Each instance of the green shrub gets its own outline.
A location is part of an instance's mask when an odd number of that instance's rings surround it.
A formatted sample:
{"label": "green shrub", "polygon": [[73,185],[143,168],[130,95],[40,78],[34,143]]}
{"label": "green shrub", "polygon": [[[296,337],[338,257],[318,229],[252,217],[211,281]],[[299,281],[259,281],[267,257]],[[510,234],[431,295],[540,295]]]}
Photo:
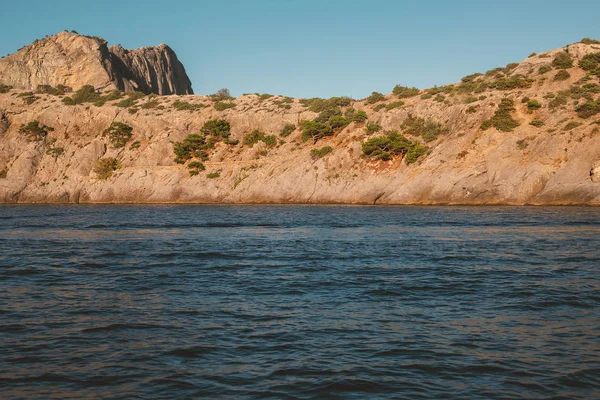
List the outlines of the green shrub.
{"label": "green shrub", "polygon": [[36,91],[37,93],[41,93],[48,94],[56,96],[61,96],[68,92],[70,92],[73,90],[71,88],[64,85],[63,85],[58,84],[57,87],[53,87],[50,85],[38,85]]}
{"label": "green shrub", "polygon": [[12,86],[1,84],[0,85],[0,93],[8,93],[12,88]]}
{"label": "green shrub", "polygon": [[465,98],[465,103],[468,104],[478,101],[478,98],[474,96],[469,96]]}
{"label": "green shrub", "polygon": [[261,140],[264,143],[269,147],[275,146],[277,141],[274,135],[267,136],[263,131],[255,130],[243,136],[243,144],[252,147]]}
{"label": "green shrub", "polygon": [[366,129],[365,131],[367,135],[370,135],[377,132],[381,131],[382,127],[378,124],[374,122],[370,122],[366,125]]}
{"label": "green shrub", "polygon": [[174,108],[179,111],[196,111],[201,109],[205,107],[205,105],[201,104],[194,104],[187,102],[179,100],[176,100],[173,104],[173,108]]}
{"label": "green shrub", "polygon": [[153,109],[158,107],[160,103],[156,100],[152,99],[154,100],[149,100],[143,104],[142,103],[141,108],[146,110],[149,109]]}
{"label": "green shrub", "polygon": [[559,70],[555,76],[553,80],[556,81],[563,81],[568,79],[572,76],[565,70]]}
{"label": "green shrub", "polygon": [[26,125],[21,125],[19,132],[27,137],[27,141],[38,141],[43,140],[47,136],[49,132],[54,131],[54,128],[44,125],[42,125],[36,120],[30,122]]}
{"label": "green shrub", "polygon": [[401,127],[405,134],[422,137],[425,142],[430,142],[436,140],[439,135],[448,134],[448,129],[444,128],[442,124],[436,122],[430,119],[426,119],[418,117],[410,116],[402,123]]}
{"label": "green shrub", "polygon": [[530,58],[536,56],[537,54],[538,53],[534,52],[532,53],[527,57]]}
{"label": "green shrub", "polygon": [[431,93],[427,92],[423,94],[420,98],[424,100],[430,99],[434,96]]}
{"label": "green shrub", "polygon": [[494,116],[490,119],[482,123],[481,128],[482,130],[486,130],[494,126],[498,131],[507,132],[512,132],[515,128],[519,126],[519,123],[512,118],[511,112],[515,110],[513,101],[509,99],[502,99]]}
{"label": "green shrub", "polygon": [[528,146],[528,144],[527,139],[521,139],[516,142],[518,148],[522,150],[526,149]]}
{"label": "green shrub", "polygon": [[519,65],[519,63],[510,63],[506,65],[505,69],[508,71],[512,70],[518,67]]}
{"label": "green shrub", "polygon": [[300,99],[300,104],[306,106],[310,111],[318,113],[330,108],[341,107],[345,107],[351,105],[353,99],[346,97],[333,97],[329,99],[316,98],[304,99]]}
{"label": "green shrub", "polygon": [[568,100],[567,93],[569,92],[561,91],[550,101],[549,106],[552,110],[560,106],[566,105]]}
{"label": "green shrub", "polygon": [[542,104],[538,101],[534,99],[532,100],[528,100],[527,103],[527,108],[530,110],[534,110],[538,109],[542,107]]}
{"label": "green shrub", "polygon": [[393,89],[392,91],[393,95],[397,96],[400,99],[406,98],[413,97],[419,94],[420,90],[418,88],[414,87],[407,87],[399,85],[396,85]]}
{"label": "green shrub", "polygon": [[32,104],[40,98],[36,96],[31,92],[22,92],[16,97],[22,98],[22,100],[26,103],[24,104],[30,105]]}
{"label": "green shrub", "polygon": [[214,106],[217,111],[223,111],[227,109],[233,108],[237,105],[235,103],[231,102],[224,102],[220,101],[216,103],[215,102]]}
{"label": "green shrub", "polygon": [[600,52],[588,54],[583,57],[579,63],[580,68],[581,68],[588,72],[592,74],[600,77]]}
{"label": "green shrub", "polygon": [[198,158],[204,161],[208,160],[208,154],[206,150],[210,149],[212,144],[208,143],[203,135],[195,134],[190,134],[181,142],[176,142],[174,145],[174,152],[176,156],[174,160],[176,163],[183,164],[188,160],[194,158]]}
{"label": "green shrub", "polygon": [[7,174],[8,170],[5,168],[1,170],[0,171],[0,179],[5,179],[7,178]]}
{"label": "green shrub", "polygon": [[85,85],[78,90],[70,97],[64,97],[62,101],[66,105],[76,105],[86,103],[93,103],[101,99],[101,94],[97,92],[93,86],[89,85]]}
{"label": "green shrub", "polygon": [[104,132],[104,134],[109,136],[109,139],[112,145],[117,148],[124,147],[127,142],[131,139],[132,133],[133,128],[126,124],[119,122],[113,122]]}
{"label": "green shrub", "polygon": [[402,101],[395,101],[397,102],[393,102],[386,105],[385,106],[386,111],[389,111],[396,108],[402,107],[405,103]]}
{"label": "green shrub", "polygon": [[140,141],[137,141],[133,142],[130,146],[130,150],[134,150],[137,149],[141,147],[141,143]]}
{"label": "green shrub", "polygon": [[600,113],[600,100],[596,101],[590,101],[588,100],[587,102],[578,106],[575,110],[580,118],[588,118],[597,114]]}
{"label": "green shrub", "polygon": [[207,178],[212,179],[219,178],[220,176],[220,172],[213,172],[208,174],[207,173]]}
{"label": "green shrub", "polygon": [[213,119],[205,122],[201,129],[202,133],[207,136],[212,136],[216,138],[222,138],[224,139],[229,137],[231,128],[229,122],[225,120],[221,119]]}
{"label": "green shrub", "polygon": [[368,97],[366,98],[365,103],[368,104],[373,104],[378,102],[385,101],[385,97],[382,93],[376,92],[372,92],[372,94]]}
{"label": "green shrub", "polygon": [[559,52],[555,57],[552,63],[553,66],[558,69],[567,69],[573,67],[573,61],[571,57],[565,52]]}
{"label": "green shrub", "polygon": [[198,161],[193,161],[188,164],[188,168],[191,169],[201,170],[205,170],[205,167],[203,163]]}
{"label": "green shrub", "polygon": [[570,122],[568,122],[563,129],[563,130],[568,131],[578,127],[582,125],[583,124],[578,122],[572,121]]}
{"label": "green shrub", "polygon": [[233,99],[228,88],[222,88],[215,93],[209,96],[213,102],[216,102],[225,101]]}
{"label": "green shrub", "polygon": [[542,65],[541,65],[538,70],[539,74],[544,74],[551,71],[552,69],[552,67],[550,65],[546,64]]}
{"label": "green shrub", "polygon": [[544,123],[543,121],[538,119],[535,119],[530,122],[530,125],[537,127],[540,127],[544,125]]}
{"label": "green shrub", "polygon": [[580,42],[581,43],[590,45],[591,44],[600,44],[600,41],[592,39],[585,37],[587,38],[583,38]]}
{"label": "green shrub", "polygon": [[411,141],[404,136],[395,131],[390,131],[384,136],[375,137],[363,142],[362,146],[363,154],[371,159],[386,161],[390,160],[395,156],[403,156],[407,164],[413,163],[421,156],[426,153],[427,149],[425,148],[416,141]]}
{"label": "green shrub", "polygon": [[363,122],[367,121],[368,117],[367,113],[363,110],[356,110],[353,108],[349,108],[344,114],[345,118],[352,122],[361,123],[365,123]]}
{"label": "green shrub", "polygon": [[116,107],[127,108],[135,106],[138,103],[133,98],[129,97],[127,98],[122,100],[116,103],[115,104]]}
{"label": "green shrub", "polygon": [[315,149],[311,150],[311,157],[315,160],[319,159],[325,156],[333,151],[333,148],[330,146],[326,146],[320,149]]}
{"label": "green shrub", "polygon": [[118,170],[121,166],[119,162],[116,158],[108,157],[106,158],[102,158],[97,161],[93,169],[97,175],[99,179],[107,179],[111,177],[114,171]]}
{"label": "green shrub", "polygon": [[484,75],[481,73],[475,73],[466,76],[462,78],[461,79],[462,82],[466,82],[465,83],[474,81],[475,79]]}
{"label": "green shrub", "polygon": [[50,155],[54,157],[55,159],[57,158],[65,152],[64,148],[60,147],[52,147],[46,150],[46,155]]}
{"label": "green shrub", "polygon": [[263,101],[271,98],[275,96],[271,94],[262,94],[259,96],[259,100]]}
{"label": "green shrub", "polygon": [[333,129],[327,124],[315,121],[304,121],[301,123],[302,135],[302,141],[306,141],[310,139],[315,143],[320,139],[324,138],[324,137],[333,135]]}
{"label": "green shrub", "polygon": [[104,96],[100,96],[94,103],[95,106],[99,107],[103,106],[106,102],[111,101],[117,100],[123,97],[124,93],[119,90],[112,90],[109,94]]}
{"label": "green shrub", "polygon": [[477,111],[478,106],[471,106],[466,109],[466,113],[471,114],[476,113]]}
{"label": "green shrub", "polygon": [[533,85],[534,80],[526,78],[520,75],[516,75],[509,77],[501,78],[488,82],[488,87],[492,89],[503,90],[524,89],[529,88]]}
{"label": "green shrub", "polygon": [[286,137],[288,136],[296,130],[296,125],[292,124],[286,124],[282,129],[280,133],[281,138],[282,137]]}

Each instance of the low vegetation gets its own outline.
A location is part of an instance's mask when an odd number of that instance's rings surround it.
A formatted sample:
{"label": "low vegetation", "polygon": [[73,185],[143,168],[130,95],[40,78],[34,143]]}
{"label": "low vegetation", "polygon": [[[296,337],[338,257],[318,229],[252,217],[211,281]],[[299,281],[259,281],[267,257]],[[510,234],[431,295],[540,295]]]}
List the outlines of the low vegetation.
{"label": "low vegetation", "polygon": [[600,77],[600,52],[588,54],[583,57],[579,63],[580,68],[581,68],[593,75]]}
{"label": "low vegetation", "polygon": [[333,151],[333,148],[330,146],[326,146],[320,149],[315,149],[311,150],[311,156],[313,160],[316,160],[322,158]]}
{"label": "low vegetation", "polygon": [[0,179],[6,179],[7,177],[8,170],[5,168],[1,170],[0,171]]}
{"label": "low vegetation", "polygon": [[2,84],[0,84],[0,93],[8,93],[12,88],[13,87],[8,85]]}
{"label": "low vegetation", "polygon": [[580,118],[588,118],[600,113],[600,100],[595,101],[589,100],[584,103],[578,106],[575,110]]}
{"label": "low vegetation", "polygon": [[232,108],[233,108],[237,105],[233,102],[229,102],[219,101],[214,104],[215,109],[218,111],[223,111]]}
{"label": "low vegetation", "polygon": [[555,81],[563,81],[569,79],[571,76],[568,71],[564,70],[559,70],[556,74],[553,79]]}
{"label": "low vegetation", "polygon": [[202,104],[194,104],[187,102],[179,100],[176,100],[173,104],[173,108],[179,111],[195,111],[200,110],[206,106]]}
{"label": "low vegetation", "polygon": [[363,153],[366,157],[377,160],[388,161],[392,159],[396,156],[403,156],[407,165],[416,162],[418,158],[427,153],[427,148],[423,146],[417,141],[412,141],[395,131],[391,131],[384,135],[369,139],[362,144]]}
{"label": "low vegetation", "polygon": [[280,133],[281,138],[282,137],[286,137],[288,136],[296,130],[296,125],[292,124],[286,124],[282,129]]}
{"label": "low vegetation", "polygon": [[229,89],[225,88],[222,88],[215,93],[209,96],[212,101],[216,103],[217,102],[232,100],[233,98],[230,93]]}
{"label": "low vegetation", "polygon": [[559,52],[555,57],[552,62],[552,64],[555,68],[560,69],[567,69],[573,67],[573,61],[571,57],[565,52]]}
{"label": "low vegetation", "polygon": [[104,135],[108,135],[109,139],[111,143],[114,147],[119,148],[124,147],[129,140],[131,139],[132,135],[133,128],[125,123],[119,122],[114,122],[104,131]]}
{"label": "low vegetation", "polygon": [[352,104],[352,99],[348,97],[331,97],[333,98],[325,99],[319,98],[301,99],[300,103],[309,109],[310,111],[318,113],[333,108],[346,107]]}
{"label": "low vegetation", "polygon": [[540,127],[544,125],[544,123],[543,121],[538,119],[535,119],[530,122],[530,125],[537,127]]}
{"label": "low vegetation", "polygon": [[526,102],[528,110],[532,111],[535,110],[539,109],[543,106],[542,105],[538,100],[534,99],[530,100],[529,100]]}
{"label": "low vegetation", "polygon": [[369,135],[373,134],[382,130],[382,126],[374,122],[370,122],[366,124],[366,129],[365,131],[367,135]]}
{"label": "low vegetation", "polygon": [[48,94],[56,96],[62,96],[69,92],[72,92],[72,88],[69,87],[64,85],[59,84],[55,88],[50,85],[38,85],[36,91],[37,93],[44,94]]}
{"label": "low vegetation", "polygon": [[116,158],[109,157],[105,158],[100,158],[95,164],[93,169],[99,179],[107,179],[112,176],[113,172],[121,168],[119,161]]}
{"label": "low vegetation", "polygon": [[482,123],[481,128],[482,130],[486,130],[494,126],[498,131],[507,132],[512,132],[515,128],[519,126],[519,123],[512,118],[511,112],[515,110],[513,101],[509,99],[502,99],[494,116],[490,119]]}
{"label": "low vegetation", "polygon": [[273,135],[267,135],[263,132],[259,130],[253,130],[253,131],[244,135],[243,140],[243,144],[252,147],[259,142],[262,142],[269,147],[274,147],[277,143],[277,138]]}
{"label": "low vegetation", "polygon": [[385,101],[385,97],[382,93],[376,92],[372,92],[372,94],[368,97],[365,99],[365,103],[368,104],[374,104],[378,102]]}
{"label": "low vegetation", "polygon": [[425,119],[420,117],[410,116],[401,125],[404,134],[420,137],[426,142],[430,142],[436,140],[441,135],[447,134],[449,130],[441,124],[431,119]]}
{"label": "low vegetation", "polygon": [[19,132],[26,136],[27,140],[31,142],[43,140],[47,137],[48,133],[54,131],[54,128],[46,125],[41,124],[36,120],[30,122],[25,125],[21,125]]}
{"label": "low vegetation", "polygon": [[413,97],[418,95],[420,91],[418,88],[414,87],[409,87],[398,85],[396,85],[393,89],[392,91],[393,95],[397,96],[400,99],[408,98]]}

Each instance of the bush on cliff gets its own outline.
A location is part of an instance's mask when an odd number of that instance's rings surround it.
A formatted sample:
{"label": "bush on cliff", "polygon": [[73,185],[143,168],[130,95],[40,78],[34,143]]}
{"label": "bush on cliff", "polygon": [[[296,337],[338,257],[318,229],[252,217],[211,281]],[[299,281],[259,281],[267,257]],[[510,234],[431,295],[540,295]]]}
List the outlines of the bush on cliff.
{"label": "bush on cliff", "polygon": [[93,86],[89,85],[85,85],[78,90],[70,97],[66,97],[62,100],[65,105],[76,105],[86,103],[93,103],[101,99],[101,94],[97,92]]}
{"label": "bush on cliff", "polygon": [[114,122],[104,131],[104,135],[108,135],[110,141],[113,146],[117,148],[124,147],[129,140],[131,139],[132,135],[133,128],[130,126],[121,122]]}
{"label": "bush on cliff", "polygon": [[333,151],[333,148],[330,146],[326,146],[320,149],[312,149],[311,152],[311,157],[314,161],[315,160],[322,158]]}
{"label": "bush on cliff", "polygon": [[288,136],[296,130],[296,125],[292,124],[286,124],[282,129],[280,133],[281,138],[282,137],[286,137]]}
{"label": "bush on cliff", "polygon": [[519,123],[512,118],[511,112],[515,110],[513,101],[509,99],[502,99],[494,116],[488,120],[483,122],[481,126],[481,130],[486,130],[494,126],[498,131],[507,132],[512,132],[515,128],[519,126]]}
{"label": "bush on cliff", "polygon": [[559,52],[555,57],[552,62],[552,64],[555,68],[560,69],[567,69],[573,67],[573,61],[571,57],[565,52]]}
{"label": "bush on cliff", "polygon": [[183,164],[188,160],[193,158],[197,158],[204,161],[208,159],[208,155],[207,151],[211,146],[203,135],[195,134],[190,134],[181,142],[176,142],[174,145],[174,152],[176,156],[174,160],[176,163]]}
{"label": "bush on cliff", "polygon": [[421,156],[427,152],[427,148],[423,147],[418,141],[412,141],[395,131],[389,131],[386,135],[373,138],[363,142],[362,146],[363,154],[372,159],[385,161],[389,161],[395,156],[400,156],[405,157],[405,162],[408,164],[414,163]]}
{"label": "bush on cliff", "polygon": [[228,121],[221,119],[215,119],[206,121],[200,131],[205,135],[210,136],[217,138],[221,138],[225,139],[230,137],[230,131],[231,127]]}
{"label": "bush on cliff", "polygon": [[406,98],[413,97],[419,94],[419,89],[415,87],[407,87],[399,85],[397,85],[393,88],[392,93],[400,99]]}
{"label": "bush on cliff", "polygon": [[54,128],[41,124],[36,120],[34,120],[25,125],[21,125],[19,132],[25,135],[28,141],[38,141],[43,140],[47,136],[49,132],[54,131]]}
{"label": "bush on cliff", "polygon": [[275,146],[277,142],[275,135],[267,135],[263,132],[258,130],[253,130],[252,132],[245,134],[243,140],[243,144],[252,147],[261,140],[264,143],[269,147]]}
{"label": "bush on cliff", "polygon": [[447,134],[449,130],[441,124],[436,122],[431,119],[426,119],[410,115],[403,123],[401,126],[405,134],[422,137],[425,142],[430,142],[436,140],[439,135]]}
{"label": "bush on cliff", "polygon": [[94,166],[93,170],[97,175],[99,179],[107,179],[111,177],[114,171],[115,171],[121,167],[119,162],[116,158],[109,157],[105,158],[102,158],[98,160]]}

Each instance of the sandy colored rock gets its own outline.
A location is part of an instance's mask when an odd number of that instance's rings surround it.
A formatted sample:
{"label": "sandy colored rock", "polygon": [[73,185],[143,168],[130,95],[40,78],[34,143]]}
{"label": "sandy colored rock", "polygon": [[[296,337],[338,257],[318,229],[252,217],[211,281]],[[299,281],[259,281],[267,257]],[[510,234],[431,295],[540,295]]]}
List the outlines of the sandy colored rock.
{"label": "sandy colored rock", "polygon": [[[146,203],[326,203],[399,204],[473,204],[600,205],[600,125],[594,122],[600,117],[580,118],[574,109],[586,99],[567,98],[566,105],[549,106],[559,92],[587,84],[600,84],[599,79],[577,67],[577,61],[586,54],[600,51],[600,46],[577,44],[568,47],[576,65],[568,70],[571,77],[565,81],[553,81],[556,70],[541,75],[538,71],[540,65],[549,64],[560,49],[526,59],[505,76],[520,74],[532,80],[531,86],[509,90],[485,89],[473,99],[457,90],[442,95],[443,99],[411,97],[400,108],[374,110],[379,105],[399,100],[390,94],[383,103],[370,104],[354,100],[350,107],[367,112],[370,121],[381,124],[383,131],[370,136],[366,134],[364,124],[352,123],[342,130],[317,142],[301,141],[299,128],[288,137],[279,137],[279,132],[287,123],[296,124],[317,117],[295,98],[286,108],[280,95],[262,101],[257,95],[246,95],[233,100],[236,107],[219,112],[210,98],[205,96],[146,97],[139,100],[133,111],[110,102],[100,107],[89,104],[65,106],[59,97],[43,94],[31,105],[24,104],[17,89],[0,95],[0,140],[0,170],[7,170],[6,178],[0,180],[0,202],[56,202],[89,203],[129,202]],[[362,153],[362,142],[391,130],[403,131],[402,124],[411,115],[440,122],[448,131],[427,144],[429,152],[409,166],[400,155],[387,162],[365,158]],[[199,130],[208,119],[226,119],[231,125],[231,137],[241,141],[236,146],[218,142],[205,163],[206,170],[192,177],[186,166],[174,163],[174,143]],[[501,132],[494,128],[482,130],[481,124],[495,114],[501,99],[513,99],[515,110],[510,113],[520,125],[511,132]],[[115,148],[102,133],[114,120],[133,127],[133,136],[125,148]],[[54,128],[43,141],[28,142],[18,128],[34,120]],[[98,179],[92,168],[98,160],[107,157],[117,158],[122,165],[108,180]],[[251,147],[242,144],[243,136],[255,129],[277,136],[278,144],[271,148],[261,143]],[[200,111],[178,111],[172,105],[176,101],[205,105]],[[311,150],[331,146],[333,151],[319,160],[311,157]],[[537,99],[543,107],[531,110],[522,99]],[[141,71],[134,56],[129,55],[129,65]],[[56,146],[65,150],[58,156],[47,153]],[[495,77],[481,76],[477,82],[488,82]],[[534,120],[543,121],[543,126],[537,127],[530,124]],[[598,100],[599,93],[592,93],[593,100]],[[408,135],[411,140],[424,140]]]}
{"label": "sandy colored rock", "polygon": [[35,90],[38,85],[66,85],[76,90],[85,85],[91,85],[100,90],[117,89],[125,91],[139,91],[164,95],[177,94],[193,94],[191,82],[173,50],[163,44],[156,47],[146,47],[134,50],[127,50],[119,45],[108,47],[106,41],[100,38],[81,35],[64,31],[55,35],[39,40],[0,60],[0,83],[28,90]]}

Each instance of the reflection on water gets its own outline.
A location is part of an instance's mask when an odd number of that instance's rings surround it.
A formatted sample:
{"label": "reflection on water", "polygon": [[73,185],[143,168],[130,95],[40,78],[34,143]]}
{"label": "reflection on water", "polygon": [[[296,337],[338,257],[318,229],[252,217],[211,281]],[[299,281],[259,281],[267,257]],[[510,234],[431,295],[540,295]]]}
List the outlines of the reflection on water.
{"label": "reflection on water", "polygon": [[0,211],[0,384],[3,398],[344,398],[563,398],[590,399],[600,393],[600,208],[249,206],[1,206]]}

